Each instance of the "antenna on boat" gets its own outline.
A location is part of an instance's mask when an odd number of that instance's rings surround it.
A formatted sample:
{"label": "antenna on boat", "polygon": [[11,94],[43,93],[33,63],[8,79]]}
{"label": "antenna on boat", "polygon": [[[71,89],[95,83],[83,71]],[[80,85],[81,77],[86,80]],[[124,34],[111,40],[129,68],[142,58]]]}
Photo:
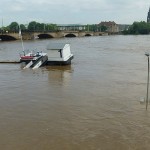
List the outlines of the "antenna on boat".
{"label": "antenna on boat", "polygon": [[18,27],[19,25],[19,36],[21,40],[22,48],[23,53],[25,54],[23,41],[22,36],[20,25],[19,23]]}

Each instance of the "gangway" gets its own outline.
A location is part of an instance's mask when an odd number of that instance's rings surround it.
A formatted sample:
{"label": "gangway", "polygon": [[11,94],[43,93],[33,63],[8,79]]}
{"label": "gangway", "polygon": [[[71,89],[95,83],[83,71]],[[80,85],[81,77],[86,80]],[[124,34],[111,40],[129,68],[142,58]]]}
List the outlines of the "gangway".
{"label": "gangway", "polygon": [[26,69],[31,67],[32,64],[33,66],[33,61],[32,60],[22,69]]}
{"label": "gangway", "polygon": [[35,61],[33,63],[30,67],[30,68],[34,69],[38,68],[43,65],[46,64],[47,60],[48,60],[48,56],[46,55],[42,56],[41,56]]}
{"label": "gangway", "polygon": [[46,64],[47,60],[48,60],[48,56],[46,55],[42,55],[44,56],[40,56],[35,60],[31,60],[23,69],[31,68],[34,69],[38,68],[43,65]]}

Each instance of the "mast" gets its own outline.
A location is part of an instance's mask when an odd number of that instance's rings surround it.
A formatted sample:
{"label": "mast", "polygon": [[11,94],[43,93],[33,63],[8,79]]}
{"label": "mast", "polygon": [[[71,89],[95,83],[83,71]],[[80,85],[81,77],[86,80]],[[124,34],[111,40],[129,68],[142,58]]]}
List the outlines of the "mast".
{"label": "mast", "polygon": [[19,23],[18,27],[19,25],[19,36],[21,40],[22,48],[22,50],[25,56],[24,46],[22,36],[20,25]]}

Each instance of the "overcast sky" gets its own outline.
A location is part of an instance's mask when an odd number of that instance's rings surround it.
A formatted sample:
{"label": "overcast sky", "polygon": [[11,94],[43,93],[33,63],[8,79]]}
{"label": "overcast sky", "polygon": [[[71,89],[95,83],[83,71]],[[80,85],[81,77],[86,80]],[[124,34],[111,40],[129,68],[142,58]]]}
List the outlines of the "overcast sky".
{"label": "overcast sky", "polygon": [[36,21],[42,23],[46,23],[67,24],[96,24],[101,22],[102,21],[114,21],[119,24],[131,24],[135,21],[146,21],[146,19],[150,4],[150,0],[1,0],[0,3],[0,15],[4,25],[8,25],[12,22],[15,21],[21,24],[27,24],[31,21]]}

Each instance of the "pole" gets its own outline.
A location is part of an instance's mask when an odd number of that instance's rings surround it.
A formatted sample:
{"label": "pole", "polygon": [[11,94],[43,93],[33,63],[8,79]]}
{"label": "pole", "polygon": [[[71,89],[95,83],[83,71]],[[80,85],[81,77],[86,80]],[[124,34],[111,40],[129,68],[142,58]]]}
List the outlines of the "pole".
{"label": "pole", "polygon": [[2,35],[3,33],[3,17],[2,19]]}
{"label": "pole", "polygon": [[149,55],[147,56],[148,58],[148,71],[147,84],[147,90],[146,103],[146,111],[148,107],[148,98],[149,86]]}
{"label": "pole", "polygon": [[24,46],[22,36],[20,24],[18,25],[19,27],[19,34],[21,41],[22,46],[22,50],[24,53],[25,56]]}

